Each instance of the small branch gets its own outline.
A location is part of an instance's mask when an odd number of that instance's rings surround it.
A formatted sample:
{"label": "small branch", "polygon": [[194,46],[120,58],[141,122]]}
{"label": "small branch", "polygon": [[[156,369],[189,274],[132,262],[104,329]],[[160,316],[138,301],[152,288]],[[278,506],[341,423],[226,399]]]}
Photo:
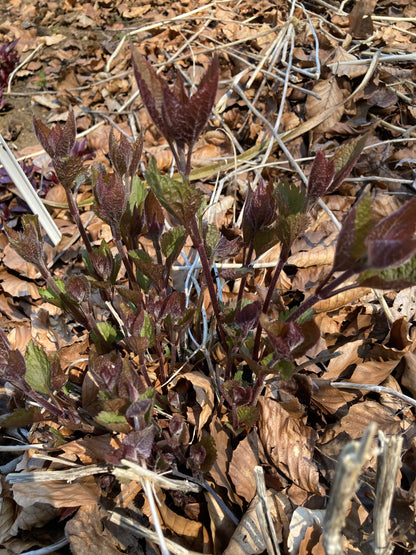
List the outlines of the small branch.
{"label": "small branch", "polygon": [[349,442],[342,450],[337,466],[329,500],[324,519],[323,530],[323,543],[326,555],[344,555],[343,545],[342,530],[344,525],[349,503],[358,487],[359,476],[362,468],[366,461],[372,456],[373,452],[372,444],[376,429],[375,423],[371,423],[365,431],[361,440]]}
{"label": "small branch", "polygon": [[396,397],[416,408],[416,400],[404,394],[389,388],[382,386],[364,384],[360,384],[347,382],[335,382],[330,384],[332,387],[340,389],[351,389],[369,391],[381,394],[381,393],[385,393]]}
{"label": "small branch", "polygon": [[381,430],[378,435],[381,443],[381,449],[378,457],[377,468],[375,499],[373,517],[374,539],[374,549],[375,555],[390,555],[394,549],[389,539],[389,521],[396,481],[397,472],[401,464],[401,451],[403,440],[401,436],[393,436],[387,439],[385,438],[384,434]]}
{"label": "small branch", "polygon": [[263,468],[260,466],[256,466],[254,470],[258,500],[256,507],[256,512],[259,523],[267,549],[268,554],[273,555],[280,555],[279,542],[277,538],[275,526],[272,519],[266,487]]}

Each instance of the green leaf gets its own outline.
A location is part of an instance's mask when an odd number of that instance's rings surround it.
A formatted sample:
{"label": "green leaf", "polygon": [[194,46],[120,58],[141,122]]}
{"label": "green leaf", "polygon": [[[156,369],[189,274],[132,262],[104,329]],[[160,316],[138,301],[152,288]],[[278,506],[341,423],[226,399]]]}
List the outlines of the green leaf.
{"label": "green leaf", "polygon": [[380,289],[401,289],[409,287],[416,284],[416,256],[414,256],[409,260],[400,266],[384,269],[386,270],[368,270],[361,273],[358,277],[358,285]]}
{"label": "green leaf", "polygon": [[162,252],[166,258],[165,264],[167,269],[167,276],[170,272],[170,269],[174,262],[177,258],[185,242],[187,233],[183,226],[177,226],[173,227],[166,232],[162,234],[160,241],[161,248]]}
{"label": "green leaf", "polygon": [[204,238],[208,257],[210,257],[221,237],[221,234],[216,224],[208,224],[205,237]]}
{"label": "green leaf", "polygon": [[[119,338],[119,333],[110,323],[106,322],[98,322],[97,327],[105,341],[110,344],[115,343]],[[100,337],[99,339],[93,329],[91,332],[91,337],[94,342],[100,342]]]}
{"label": "green leaf", "polygon": [[239,421],[239,423],[245,426],[250,429],[256,424],[260,414],[259,408],[252,406],[241,406],[237,408],[237,414]]}
{"label": "green leaf", "polygon": [[125,433],[129,432],[131,428],[127,421],[126,417],[124,415],[120,415],[118,412],[104,411],[100,411],[94,418],[95,422],[100,425],[112,431]]}
{"label": "green leaf", "polygon": [[192,183],[185,184],[181,182],[164,175],[162,176],[157,168],[156,159],[152,158],[146,173],[146,178],[147,182],[160,202],[167,212],[179,220],[183,225],[187,226],[190,221],[197,213],[201,205],[203,196],[201,191]]}
{"label": "green leaf", "polygon": [[306,199],[306,191],[291,183],[277,183],[275,186],[274,195],[277,202],[278,211],[281,216],[287,216],[300,213],[304,210]]}
{"label": "green leaf", "polygon": [[289,250],[293,243],[303,232],[305,232],[309,224],[309,218],[307,214],[301,213],[297,213],[286,216],[277,215],[276,225],[277,235],[282,244]]}
{"label": "green leaf", "polygon": [[149,343],[148,348],[151,348],[153,344],[155,335],[154,328],[152,321],[149,316],[147,312],[144,312],[144,322],[142,327],[140,331],[140,337],[144,337],[148,339]]}
{"label": "green leaf", "polygon": [[132,189],[128,200],[131,212],[133,212],[135,206],[140,207],[144,201],[146,196],[146,183],[140,180],[138,176],[134,176],[132,183]]}
{"label": "green leaf", "polygon": [[365,243],[365,239],[375,224],[372,209],[372,204],[370,195],[367,193],[357,205],[354,229],[355,238],[354,242],[353,255],[357,260],[367,253],[367,247]]}
{"label": "green leaf", "polygon": [[278,374],[281,378],[282,379],[286,381],[291,379],[296,370],[294,363],[290,361],[284,360],[280,360],[277,364],[270,369],[271,372]]}
{"label": "green leaf", "polygon": [[28,408],[22,408],[14,410],[11,414],[3,415],[5,416],[0,417],[0,427],[20,427],[29,426],[36,422],[42,421],[45,417],[37,407],[32,407]]}
{"label": "green leaf", "polygon": [[26,348],[25,357],[26,365],[25,382],[35,391],[44,394],[49,394],[51,388],[50,384],[51,372],[49,360],[44,350],[38,346],[31,340]]}
{"label": "green leaf", "polygon": [[128,253],[141,273],[145,276],[150,279],[151,283],[156,284],[162,280],[165,270],[165,266],[161,264],[157,264],[145,251],[141,250],[133,250]]}

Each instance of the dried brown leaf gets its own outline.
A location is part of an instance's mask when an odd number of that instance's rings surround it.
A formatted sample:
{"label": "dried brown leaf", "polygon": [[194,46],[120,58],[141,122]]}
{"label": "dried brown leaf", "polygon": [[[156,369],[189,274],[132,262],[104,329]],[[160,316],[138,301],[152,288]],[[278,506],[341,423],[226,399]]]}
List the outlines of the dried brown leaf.
{"label": "dried brown leaf", "polygon": [[315,306],[314,304],[314,309],[317,313],[322,312],[330,312],[338,309],[348,305],[355,301],[359,300],[362,301],[365,296],[372,291],[368,288],[362,287],[358,287],[353,289],[345,291],[334,296],[326,300],[319,301]]}
{"label": "dried brown leaf", "polygon": [[305,104],[307,117],[312,118],[327,110],[335,109],[323,122],[316,126],[314,130],[315,133],[324,133],[332,128],[334,124],[340,121],[344,112],[343,99],[343,94],[337,83],[336,78],[333,78],[320,81],[313,87],[312,91],[318,94],[321,98],[320,100],[313,96],[309,95]]}
{"label": "dried brown leaf", "polygon": [[244,498],[247,502],[251,502],[256,492],[256,486],[254,474],[254,468],[259,464],[258,453],[258,446],[259,440],[256,432],[252,431],[248,436],[241,441],[233,453],[229,469],[229,474],[238,495]]}
{"label": "dried brown leaf", "polygon": [[13,495],[16,503],[23,507],[27,507],[32,506],[36,503],[45,503],[51,505],[56,508],[71,507],[75,506],[90,505],[98,502],[99,496],[99,491],[97,486],[93,477],[87,477],[75,483],[68,483],[60,481],[42,482],[31,482],[17,483],[13,485]]}
{"label": "dried brown leaf", "polygon": [[66,524],[65,531],[70,542],[71,552],[75,555],[90,555],[94,554],[117,555],[121,553],[135,553],[139,552],[138,539],[127,531],[120,528],[116,528],[114,535],[110,528],[105,525],[106,517],[106,511],[100,507],[93,505],[85,506],[78,510],[77,514]]}
{"label": "dried brown leaf", "polygon": [[273,397],[266,394],[259,402],[261,413],[259,427],[259,435],[268,456],[276,468],[301,488],[309,492],[321,493],[318,470],[313,460],[313,455],[316,438],[315,430],[305,424],[303,420],[291,418],[288,412],[286,412],[282,404],[276,401]]}

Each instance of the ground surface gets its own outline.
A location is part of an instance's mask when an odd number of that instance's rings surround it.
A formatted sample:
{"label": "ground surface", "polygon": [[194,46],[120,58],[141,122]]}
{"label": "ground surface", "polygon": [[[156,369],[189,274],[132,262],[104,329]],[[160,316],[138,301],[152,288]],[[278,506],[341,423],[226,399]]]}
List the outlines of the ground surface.
{"label": "ground surface", "polygon": [[[48,159],[36,140],[32,123],[33,114],[48,124],[66,121],[70,104],[75,110],[78,133],[86,137],[84,149],[93,162],[107,166],[109,119],[130,135],[143,131],[145,161],[155,154],[160,171],[170,170],[172,156],[139,100],[129,103],[136,90],[128,48],[129,38],[169,80],[180,70],[188,83],[197,83],[216,50],[220,59],[220,80],[214,117],[194,150],[193,175],[209,201],[215,189],[218,162],[222,162],[222,192],[211,220],[219,226],[236,226],[248,185],[263,166],[263,178],[300,183],[299,175],[276,144],[267,149],[275,123],[291,154],[307,174],[318,148],[331,156],[341,144],[367,133],[366,146],[352,176],[338,190],[323,200],[341,222],[365,187],[371,192],[377,215],[386,216],[414,196],[416,159],[415,100],[416,6],[407,1],[308,2],[199,2],[133,1],[65,2],[13,0],[0,4],[0,42],[19,39],[17,47],[23,64],[3,94],[7,104],[0,113],[0,132],[26,169],[65,237],[57,249],[45,249],[56,278],[79,272],[81,242],[66,209],[63,189],[52,177]],[[214,438],[217,455],[212,468],[201,476],[203,491],[174,493],[159,483],[155,489],[164,535],[177,544],[168,546],[171,553],[181,553],[179,545],[190,551],[213,553],[261,553],[261,532],[233,536],[236,526],[254,517],[252,501],[256,493],[254,467],[263,467],[277,542],[285,554],[323,554],[322,522],[339,453],[348,441],[361,438],[370,420],[388,437],[403,437],[401,469],[396,483],[390,527],[395,554],[416,550],[415,507],[415,408],[393,392],[416,396],[416,371],[414,349],[416,294],[414,288],[385,292],[385,306],[371,289],[358,288],[317,306],[316,320],[321,330],[321,341],[296,364],[304,364],[290,381],[269,383],[259,401],[260,417],[255,426],[236,437],[227,426],[229,410],[218,402],[206,368],[189,366],[172,383],[172,391],[186,399],[182,416],[192,432],[189,444],[206,434]],[[139,479],[116,482],[114,476],[93,471],[119,443],[122,432],[115,429],[76,433],[49,420],[32,426],[2,428],[1,445],[48,443],[55,447],[38,459],[29,450],[18,460],[6,452],[1,460],[4,477],[12,471],[41,471],[89,468],[85,476],[72,483],[62,480],[11,484],[2,478],[3,500],[0,517],[0,540],[7,553],[20,553],[59,541],[66,534],[68,544],[56,553],[154,553],[158,548],[154,538],[143,539],[154,521]],[[61,366],[84,391],[89,336],[72,325],[56,308],[41,301],[37,286],[42,285],[35,269],[21,260],[9,247],[3,229],[0,234],[0,323],[14,349],[24,351],[32,337],[49,353],[59,348]],[[332,265],[337,231],[325,212],[317,208],[310,229],[295,242],[278,286],[287,307],[308,295]],[[372,451],[363,468],[361,485],[348,507],[344,536],[346,553],[372,553],[376,458]],[[12,228],[27,208],[5,173],[0,174],[0,203],[2,215]],[[270,282],[272,267],[279,255],[279,246],[264,254],[247,290],[254,300]],[[95,217],[87,201],[82,216],[94,245],[110,238],[109,229]],[[24,398],[10,394],[6,387],[2,392],[3,414],[26,406]],[[331,388],[333,380],[370,385],[370,391]],[[128,517],[146,528],[140,532],[123,527],[114,515]],[[234,303],[239,284],[230,284],[224,293],[224,303]],[[159,429],[167,429],[169,417],[162,412],[157,416]],[[77,198],[86,201],[92,193],[86,186]],[[389,389],[389,393],[374,390],[379,384]],[[188,477],[196,475],[184,465]],[[229,262],[241,263],[238,255]]]}

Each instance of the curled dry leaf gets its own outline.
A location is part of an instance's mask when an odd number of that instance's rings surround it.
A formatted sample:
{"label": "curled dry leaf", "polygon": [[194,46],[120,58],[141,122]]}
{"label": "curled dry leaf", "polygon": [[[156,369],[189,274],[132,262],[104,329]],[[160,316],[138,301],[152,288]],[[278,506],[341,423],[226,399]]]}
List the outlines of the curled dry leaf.
{"label": "curled dry leaf", "polygon": [[344,111],[344,107],[342,104],[344,98],[342,90],[339,87],[335,78],[319,81],[311,90],[320,96],[320,100],[313,96],[309,95],[306,101],[306,113],[308,118],[312,118],[325,111],[334,108],[334,112],[328,115],[328,117],[314,129],[314,133],[324,133],[332,128],[334,124],[340,121]]}
{"label": "curled dry leaf", "polygon": [[57,508],[73,507],[75,502],[75,506],[90,505],[98,502],[99,496],[99,492],[98,487],[93,477],[88,477],[73,483],[68,483],[60,481],[42,482],[26,482],[13,484],[13,496],[17,504],[23,507],[33,506],[37,503],[45,503]]}
{"label": "curled dry leaf", "polygon": [[[224,550],[223,555],[253,555],[263,553],[266,548],[266,544],[263,537],[258,518],[256,509],[259,501],[257,494],[250,504],[248,509],[241,519],[226,549]],[[267,490],[268,505],[275,528],[277,539],[280,543],[283,538],[283,529],[285,526],[286,515],[282,518],[281,506],[286,502],[282,499],[282,494],[275,492],[271,490]]]}
{"label": "curled dry leaf", "polygon": [[327,60],[327,64],[334,64],[330,66],[331,71],[337,76],[345,76],[352,79],[366,74],[368,66],[364,64],[360,64],[350,63],[348,62],[356,62],[358,58],[345,50],[340,46],[338,46]]}
{"label": "curled dry leaf", "polygon": [[238,495],[244,498],[247,502],[251,502],[256,493],[256,486],[254,474],[254,467],[259,464],[258,452],[259,448],[259,440],[256,432],[252,431],[247,437],[242,440],[234,451],[229,470],[229,474]]}
{"label": "curled dry leaf", "polygon": [[291,417],[284,407],[282,403],[278,402],[270,395],[266,395],[259,402],[261,413],[259,427],[259,435],[268,456],[276,468],[297,485],[308,492],[321,493],[323,488],[319,484],[319,473],[313,459],[316,437],[316,433],[300,419]]}
{"label": "curled dry leaf", "polygon": [[81,508],[71,520],[66,524],[65,531],[70,542],[71,552],[75,555],[89,555],[99,553],[107,555],[120,555],[120,553],[136,553],[140,551],[138,538],[132,534],[119,527],[115,536],[105,524],[106,511],[100,507],[90,505]]}
{"label": "curled dry leaf", "polygon": [[303,507],[297,507],[293,513],[290,523],[287,543],[290,554],[307,553],[303,549],[301,552],[302,545],[308,533],[308,531],[316,525],[322,534],[322,528],[325,511],[323,510],[314,510]]}
{"label": "curled dry leaf", "polygon": [[353,302],[358,300],[362,301],[365,296],[372,292],[370,289],[365,287],[359,287],[353,289],[342,292],[328,299],[320,301],[314,305],[314,311],[318,313],[323,312],[330,312],[346,306]]}

